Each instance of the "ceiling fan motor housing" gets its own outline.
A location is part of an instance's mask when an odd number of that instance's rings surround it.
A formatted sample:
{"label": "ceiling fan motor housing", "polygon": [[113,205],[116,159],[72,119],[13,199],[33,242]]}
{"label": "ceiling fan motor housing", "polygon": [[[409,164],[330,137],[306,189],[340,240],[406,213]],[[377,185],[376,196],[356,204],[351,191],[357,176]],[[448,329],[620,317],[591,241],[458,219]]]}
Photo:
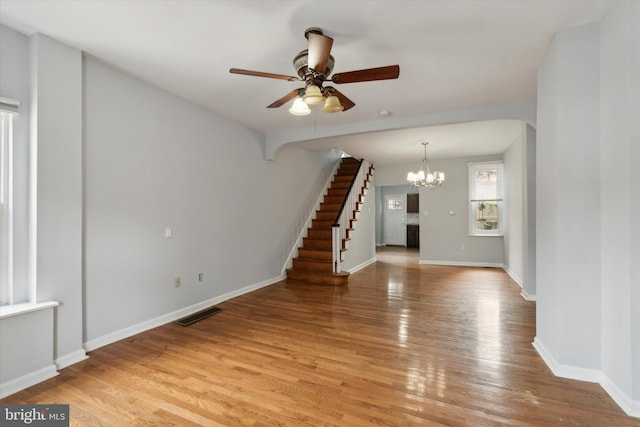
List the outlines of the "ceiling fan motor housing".
{"label": "ceiling fan motor housing", "polygon": [[[305,49],[299,53],[294,57],[293,64],[295,70],[298,75],[302,80],[306,80],[309,75],[313,73],[308,69],[308,50]],[[325,78],[329,76],[333,70],[335,61],[333,56],[329,55],[327,62],[326,68],[324,73],[315,72],[324,76]]]}

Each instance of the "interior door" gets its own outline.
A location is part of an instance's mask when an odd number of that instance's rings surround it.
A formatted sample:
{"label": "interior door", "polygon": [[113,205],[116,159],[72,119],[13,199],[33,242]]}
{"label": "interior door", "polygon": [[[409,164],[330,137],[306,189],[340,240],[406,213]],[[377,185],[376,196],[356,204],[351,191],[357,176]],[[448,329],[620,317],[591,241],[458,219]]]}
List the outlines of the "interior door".
{"label": "interior door", "polygon": [[396,195],[385,195],[385,245],[397,245],[406,246],[406,194],[400,194]]}

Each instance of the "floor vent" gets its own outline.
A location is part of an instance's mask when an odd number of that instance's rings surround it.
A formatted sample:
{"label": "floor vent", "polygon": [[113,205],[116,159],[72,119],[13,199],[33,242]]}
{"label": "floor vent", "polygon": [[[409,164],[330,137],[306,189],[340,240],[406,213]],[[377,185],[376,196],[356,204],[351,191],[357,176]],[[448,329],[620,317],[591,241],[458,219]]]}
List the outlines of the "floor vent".
{"label": "floor vent", "polygon": [[188,326],[194,323],[198,322],[219,312],[223,310],[214,306],[178,320],[173,323],[183,326]]}

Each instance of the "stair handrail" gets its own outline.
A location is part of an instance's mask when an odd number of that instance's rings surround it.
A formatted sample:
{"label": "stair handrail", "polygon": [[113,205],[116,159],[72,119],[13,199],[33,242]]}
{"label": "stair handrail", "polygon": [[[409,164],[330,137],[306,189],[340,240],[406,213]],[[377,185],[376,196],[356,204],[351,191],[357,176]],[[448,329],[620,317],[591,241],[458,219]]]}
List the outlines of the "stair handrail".
{"label": "stair handrail", "polygon": [[340,273],[342,261],[341,256],[343,238],[346,239],[347,230],[350,220],[356,219],[352,217],[356,209],[356,205],[359,201],[360,191],[354,192],[354,188],[361,190],[365,185],[365,181],[367,176],[368,164],[365,160],[361,160],[358,169],[351,182],[346,196],[332,225],[332,264],[334,273]]}

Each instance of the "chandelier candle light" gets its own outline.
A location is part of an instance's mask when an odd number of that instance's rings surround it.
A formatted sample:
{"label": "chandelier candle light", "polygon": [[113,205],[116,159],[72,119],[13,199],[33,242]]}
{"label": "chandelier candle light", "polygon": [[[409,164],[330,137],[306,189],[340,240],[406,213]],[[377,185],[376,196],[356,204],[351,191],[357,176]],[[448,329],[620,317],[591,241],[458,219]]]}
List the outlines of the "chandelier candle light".
{"label": "chandelier candle light", "polygon": [[411,186],[432,188],[439,187],[445,180],[445,176],[443,172],[435,171],[431,172],[428,165],[426,154],[426,147],[429,142],[423,142],[424,150],[424,157],[421,163],[420,169],[416,172],[408,172],[407,179]]}

